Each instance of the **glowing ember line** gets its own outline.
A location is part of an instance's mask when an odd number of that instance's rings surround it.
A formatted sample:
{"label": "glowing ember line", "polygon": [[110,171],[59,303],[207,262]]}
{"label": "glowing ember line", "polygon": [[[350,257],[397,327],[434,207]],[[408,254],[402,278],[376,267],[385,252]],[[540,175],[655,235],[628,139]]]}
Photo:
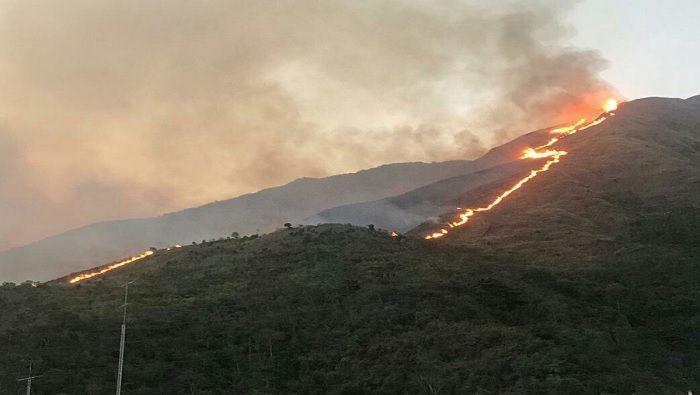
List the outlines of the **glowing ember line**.
{"label": "glowing ember line", "polygon": [[123,261],[105,267],[98,271],[86,273],[81,274],[73,278],[68,282],[74,283],[103,274],[107,272],[126,265],[142,259],[154,254],[154,251],[148,250],[139,255],[135,256]]}
{"label": "glowing ember line", "polygon": [[533,159],[537,159],[551,157],[557,155],[560,151],[553,150],[539,151],[532,148],[528,148],[523,151],[523,154],[520,159],[524,159],[528,158]]}
{"label": "glowing ember line", "polygon": [[[535,150],[540,150],[540,149],[549,147],[556,143],[559,139],[558,137],[554,137],[550,139],[546,144],[536,147]],[[527,149],[532,149],[530,148],[529,148]]]}
{"label": "glowing ember line", "polygon": [[496,197],[490,204],[485,207],[473,208],[467,208],[458,214],[457,220],[447,223],[447,227],[442,228],[426,236],[425,239],[434,239],[442,237],[449,233],[449,229],[461,226],[465,224],[478,212],[488,211],[500,203],[508,196],[541,173],[549,170],[552,165],[560,162],[561,158],[568,153],[564,151],[550,149],[544,150],[542,149],[550,147],[563,138],[601,123],[614,114],[610,112],[617,109],[617,101],[613,99],[609,99],[603,106],[606,113],[591,122],[587,123],[584,117],[572,125],[558,128],[551,130],[550,133],[558,137],[552,137],[546,144],[533,148],[528,148],[524,150],[520,159],[535,159],[550,158],[539,169],[531,170],[528,175],[521,179],[513,186]]}
{"label": "glowing ember line", "polygon": [[[154,251],[148,250],[140,254],[127,259],[107,266],[99,270],[91,272],[83,273],[76,276],[69,280],[69,283],[73,284],[93,277],[98,276],[113,270],[127,265],[143,259],[150,256],[154,254]],[[172,249],[179,248],[183,247],[180,245],[176,245],[165,249],[168,251]]]}
{"label": "glowing ember line", "polygon": [[554,134],[571,134],[571,132],[576,130],[579,126],[583,125],[586,121],[585,117],[578,120],[574,125],[571,125],[554,129],[549,133]]}
{"label": "glowing ember line", "polygon": [[[512,187],[504,192],[495,199],[487,206],[474,209],[466,209],[463,213],[459,214],[459,220],[447,224],[451,228],[461,226],[468,222],[471,217],[477,212],[489,211],[504,199],[540,173],[547,171],[554,164],[560,162],[561,157],[568,153],[564,151],[554,151],[556,152],[541,168],[532,171]],[[425,237],[425,239],[433,239],[442,237],[448,233],[447,229],[444,228]]]}

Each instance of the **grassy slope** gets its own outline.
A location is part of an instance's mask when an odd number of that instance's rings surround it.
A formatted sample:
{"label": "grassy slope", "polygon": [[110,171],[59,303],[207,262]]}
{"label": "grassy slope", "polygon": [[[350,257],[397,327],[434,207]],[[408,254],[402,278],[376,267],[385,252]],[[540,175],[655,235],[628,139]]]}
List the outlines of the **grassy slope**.
{"label": "grassy slope", "polygon": [[639,223],[634,252],[570,269],[560,266],[538,267],[527,264],[529,257],[492,254],[476,248],[431,243],[415,239],[393,239],[382,232],[341,225],[326,225],[279,231],[262,237],[220,241],[163,253],[115,274],[74,287],[52,284],[38,287],[5,285],[0,290],[0,393],[21,390],[14,379],[25,373],[26,358],[33,357],[37,371],[45,375],[36,382],[37,393],[107,393],[113,390],[119,337],[121,282],[131,278],[138,279],[131,289],[124,389],[131,394],[253,392],[503,393],[546,392],[585,393],[671,393],[700,388],[700,300],[697,289],[699,268],[695,239],[700,223],[691,221],[680,227],[660,226],[666,219],[651,217]]}

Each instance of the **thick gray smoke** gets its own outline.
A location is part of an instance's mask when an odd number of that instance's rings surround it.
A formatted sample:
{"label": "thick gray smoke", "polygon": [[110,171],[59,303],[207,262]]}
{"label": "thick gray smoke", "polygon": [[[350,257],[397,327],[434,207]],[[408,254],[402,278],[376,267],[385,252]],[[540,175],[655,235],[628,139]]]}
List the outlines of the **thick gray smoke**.
{"label": "thick gray smoke", "polygon": [[303,176],[320,176],[399,161],[431,161],[474,157],[490,145],[533,127],[559,122],[564,112],[580,111],[609,89],[596,75],[606,63],[596,53],[567,47],[570,32],[565,20],[571,1],[369,1],[303,0],[209,1],[77,0],[66,1],[0,0],[0,249],[68,228],[106,218],[148,215],[233,196]]}

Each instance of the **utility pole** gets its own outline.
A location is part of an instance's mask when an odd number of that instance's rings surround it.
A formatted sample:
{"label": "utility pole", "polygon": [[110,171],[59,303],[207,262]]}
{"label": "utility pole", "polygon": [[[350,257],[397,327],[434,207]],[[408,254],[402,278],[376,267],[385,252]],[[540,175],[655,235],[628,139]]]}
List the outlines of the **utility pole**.
{"label": "utility pole", "polygon": [[126,321],[127,308],[128,302],[128,288],[134,281],[125,283],[125,289],[123,309],[123,322],[121,328],[120,350],[119,355],[119,359],[117,380],[116,395],[120,395],[121,393],[122,376],[123,366],[124,349],[125,343]]}
{"label": "utility pole", "polygon": [[27,377],[23,378],[17,379],[17,381],[27,381],[26,393],[27,395],[31,395],[31,389],[32,379],[37,378],[42,376],[40,375],[32,376],[32,362],[30,359],[29,364],[29,373]]}

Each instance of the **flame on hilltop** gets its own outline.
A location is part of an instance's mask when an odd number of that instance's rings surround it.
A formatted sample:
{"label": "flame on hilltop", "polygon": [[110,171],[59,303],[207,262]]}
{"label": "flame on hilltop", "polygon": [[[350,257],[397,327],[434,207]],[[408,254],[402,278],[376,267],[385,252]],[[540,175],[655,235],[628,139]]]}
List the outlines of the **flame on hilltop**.
{"label": "flame on hilltop", "polygon": [[[98,276],[113,270],[127,265],[143,259],[150,256],[154,254],[154,251],[148,250],[140,254],[127,259],[107,266],[97,271],[89,272],[82,273],[70,279],[69,283],[73,284],[93,277]],[[180,245],[176,245],[166,249],[166,251],[183,247]]]}
{"label": "flame on hilltop", "polygon": [[601,123],[613,115],[611,112],[616,110],[618,105],[618,101],[612,98],[606,101],[602,107],[605,113],[592,121],[588,122],[585,118],[581,118],[574,124],[553,129],[549,132],[554,136],[547,143],[535,148],[529,147],[525,149],[519,159],[540,159],[549,158],[542,166],[535,170],[531,170],[529,174],[521,179],[514,185],[497,196],[491,203],[484,207],[462,209],[458,214],[457,219],[447,223],[447,226],[437,230],[426,236],[425,239],[434,239],[442,237],[449,233],[450,229],[461,226],[467,223],[476,213],[490,210],[499,204],[507,197],[539,174],[548,171],[552,165],[560,162],[562,157],[568,154],[566,151],[552,149],[548,149],[563,138]]}
{"label": "flame on hilltop", "polygon": [[615,98],[610,98],[605,102],[603,106],[603,110],[606,112],[611,112],[616,110],[618,106],[618,102]]}

